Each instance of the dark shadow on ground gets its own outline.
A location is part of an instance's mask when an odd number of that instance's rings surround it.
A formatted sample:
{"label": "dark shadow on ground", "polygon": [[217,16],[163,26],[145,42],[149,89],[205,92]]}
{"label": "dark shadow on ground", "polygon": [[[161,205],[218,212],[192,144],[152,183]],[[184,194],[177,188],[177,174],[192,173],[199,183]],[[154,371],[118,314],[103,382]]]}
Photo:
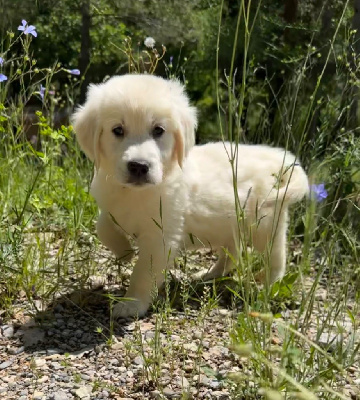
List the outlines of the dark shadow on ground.
{"label": "dark shadow on ground", "polygon": [[[87,352],[97,351],[98,346],[102,347],[121,339],[132,329],[131,320],[123,320],[112,322],[110,315],[110,308],[114,298],[119,299],[125,294],[125,288],[116,292],[106,291],[101,287],[93,289],[75,290],[57,298],[43,310],[36,313],[31,320],[17,327],[18,346],[24,346],[27,353],[45,354],[49,355],[69,353],[71,355],[83,354]],[[167,286],[168,290],[161,289],[155,306],[151,307],[143,322],[146,322],[154,311],[161,312],[167,300],[174,312],[183,311],[184,305],[195,310],[201,307],[202,299],[212,298],[217,306],[232,308],[236,302],[239,306],[239,301],[234,294],[237,283],[231,278],[222,278],[217,281],[209,282],[191,281],[186,288],[186,293],[184,297],[184,288],[181,282],[172,278]]]}
{"label": "dark shadow on ground", "polygon": [[77,290],[57,298],[54,302],[50,304],[43,310],[36,313],[31,320],[26,322],[23,326],[19,326],[17,335],[28,353],[33,349],[36,353],[45,352],[49,354],[62,353],[70,353],[87,350],[96,349],[96,346],[108,344],[113,336],[120,337],[126,333],[125,325],[115,324],[110,324],[110,314],[108,292],[101,288],[93,289]]}
{"label": "dark shadow on ground", "polygon": [[160,295],[164,302],[167,296],[169,296],[171,307],[182,312],[185,306],[196,309],[201,307],[202,302],[211,299],[216,306],[224,308],[241,308],[242,302],[237,294],[239,290],[239,283],[234,280],[231,276],[228,276],[209,281],[193,280],[187,282],[185,289],[183,282],[173,277],[172,278],[169,283],[169,289],[162,288]]}

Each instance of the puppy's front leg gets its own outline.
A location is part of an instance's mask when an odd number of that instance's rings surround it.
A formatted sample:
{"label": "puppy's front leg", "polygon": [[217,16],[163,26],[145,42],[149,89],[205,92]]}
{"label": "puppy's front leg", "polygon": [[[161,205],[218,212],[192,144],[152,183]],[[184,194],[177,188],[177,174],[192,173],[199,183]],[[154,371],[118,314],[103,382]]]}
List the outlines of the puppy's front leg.
{"label": "puppy's front leg", "polygon": [[130,299],[119,302],[115,305],[113,311],[114,318],[140,317],[144,316],[157,290],[164,283],[164,271],[174,258],[171,255],[175,249],[170,250],[170,246],[163,243],[163,236],[156,234],[154,235],[149,235],[139,238],[139,258],[135,266],[130,279],[130,284],[125,297]]}
{"label": "puppy's front leg", "polygon": [[124,234],[111,218],[109,213],[102,210],[96,225],[98,236],[102,243],[107,247],[119,258],[124,261],[129,261],[132,257],[134,252],[129,241]]}

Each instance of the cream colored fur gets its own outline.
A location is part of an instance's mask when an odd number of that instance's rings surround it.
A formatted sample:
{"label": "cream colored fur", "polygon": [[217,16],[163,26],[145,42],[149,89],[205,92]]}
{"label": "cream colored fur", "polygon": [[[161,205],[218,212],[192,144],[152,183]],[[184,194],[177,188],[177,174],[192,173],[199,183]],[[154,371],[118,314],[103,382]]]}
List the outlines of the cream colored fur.
{"label": "cream colored fur", "polygon": [[[298,201],[308,192],[308,181],[305,173],[292,154],[281,149],[266,146],[236,145],[219,142],[194,147],[194,134],[196,127],[196,113],[179,83],[148,75],[127,75],[112,78],[106,83],[90,87],[85,105],[77,110],[74,116],[74,126],[80,146],[97,167],[90,191],[100,207],[101,213],[97,223],[97,230],[100,240],[119,257],[129,257],[131,253],[130,236],[136,239],[139,247],[139,257],[132,274],[126,297],[134,299],[116,304],[114,311],[115,317],[144,316],[151,302],[155,288],[160,287],[164,280],[164,270],[172,265],[178,249],[195,245],[208,244],[219,251],[219,261],[203,278],[211,279],[228,272],[233,266],[223,249],[237,257],[241,249],[235,203],[232,171],[228,157],[235,159],[238,203],[244,214],[240,224],[241,235],[258,250],[265,253],[271,283],[285,274],[287,213],[289,205]],[[128,166],[133,161],[144,163],[150,168],[139,184],[132,182]],[[159,137],[153,137],[154,128],[161,126],[165,132]],[[112,130],[119,125],[123,128],[123,137],[116,136]]]}

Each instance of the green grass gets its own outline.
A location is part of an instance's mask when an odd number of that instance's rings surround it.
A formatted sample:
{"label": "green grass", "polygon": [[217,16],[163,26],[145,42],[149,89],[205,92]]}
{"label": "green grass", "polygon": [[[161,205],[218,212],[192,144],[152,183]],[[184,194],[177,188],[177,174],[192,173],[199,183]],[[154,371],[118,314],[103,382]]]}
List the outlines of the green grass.
{"label": "green grass", "polygon": [[[357,129],[344,122],[334,140],[331,128],[349,109],[350,99],[344,102],[348,88],[359,84],[346,66],[337,69],[343,90],[334,94],[323,78],[326,65],[337,50],[336,60],[342,55],[347,43],[340,49],[336,46],[340,29],[351,29],[340,20],[325,56],[324,68],[313,81],[311,63],[314,53],[310,43],[276,99],[278,110],[274,123],[278,136],[278,142],[296,152],[309,172],[312,183],[326,182],[329,197],[323,203],[307,200],[293,212],[289,232],[291,239],[286,278],[270,287],[258,288],[252,280],[252,268],[264,262],[260,257],[249,252],[242,257],[242,264],[235,275],[239,280],[225,280],[214,286],[194,287],[189,279],[183,279],[177,290],[185,316],[190,314],[194,303],[198,310],[197,319],[183,322],[204,332],[211,313],[224,298],[223,292],[228,292],[227,306],[236,306],[237,316],[233,325],[229,327],[229,348],[246,366],[246,373],[238,372],[226,378],[236,399],[346,399],[343,393],[344,381],[351,381],[348,372],[350,367],[359,363],[359,303],[360,273],[359,261],[360,183],[360,142]],[[118,272],[99,243],[94,230],[97,208],[88,191],[93,167],[81,153],[76,143],[71,127],[54,128],[51,121],[56,99],[47,94],[43,103],[43,111],[37,114],[38,137],[41,141],[41,148],[35,150],[26,138],[23,115],[24,107],[31,96],[38,96],[40,81],[50,89],[59,67],[36,71],[33,57],[29,54],[30,41],[22,36],[24,52],[20,57],[19,68],[11,71],[8,82],[0,83],[0,306],[3,319],[9,318],[24,303],[21,294],[26,296],[28,302],[36,305],[37,298],[49,304],[56,296],[86,287],[90,276]],[[245,37],[234,37],[234,58],[224,85],[222,73],[217,71],[219,137],[230,138],[238,143],[256,136],[258,141],[269,142],[265,132],[243,133],[242,122],[247,97],[258,90],[252,83],[254,78],[248,53],[253,25],[259,22],[248,11],[247,2],[243,1],[238,20],[239,27],[245,25]],[[144,377],[161,388],[161,362],[167,362],[187,351],[172,346],[170,336],[175,329],[170,317],[174,312],[174,295],[168,284],[164,301],[156,304],[156,334],[151,343],[151,353],[145,354],[140,333],[136,342],[124,342],[125,353],[140,353],[144,359]],[[238,40],[244,41],[245,52],[240,85],[235,80],[235,54]],[[310,137],[311,121],[321,104],[321,122],[316,137]],[[318,343],[323,334],[330,331],[339,339],[334,343]],[[16,98],[9,98],[9,81],[19,83],[20,91]],[[257,114],[259,126],[268,127],[267,113]],[[190,254],[183,266],[185,276],[189,276],[192,262]],[[110,342],[113,329],[109,320],[109,328],[100,331]],[[199,344],[195,370],[200,371],[202,348]],[[165,331],[165,354],[159,333]],[[13,43],[10,37],[9,50]]]}

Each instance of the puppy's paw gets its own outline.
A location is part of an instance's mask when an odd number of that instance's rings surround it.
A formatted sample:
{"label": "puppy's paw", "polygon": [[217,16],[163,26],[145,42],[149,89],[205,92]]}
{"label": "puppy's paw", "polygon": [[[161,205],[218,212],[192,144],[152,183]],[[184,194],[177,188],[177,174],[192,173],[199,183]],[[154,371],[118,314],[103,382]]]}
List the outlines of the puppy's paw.
{"label": "puppy's paw", "polygon": [[125,300],[118,303],[114,306],[113,311],[113,319],[119,319],[134,318],[138,317],[140,318],[144,316],[149,306],[149,304],[142,303],[140,300],[134,299]]}
{"label": "puppy's paw", "polygon": [[217,272],[218,271],[212,271],[211,269],[205,272],[204,271],[200,271],[196,273],[193,275],[193,279],[196,281],[203,281],[203,282],[212,280],[218,278],[222,277],[222,274]]}
{"label": "puppy's paw", "polygon": [[129,250],[127,251],[123,251],[119,252],[119,251],[114,252],[117,259],[122,262],[129,262],[134,258],[135,252],[134,250]]}
{"label": "puppy's paw", "polygon": [[283,274],[281,273],[277,273],[277,271],[268,271],[267,272],[265,268],[256,273],[254,277],[257,284],[264,285],[267,283],[271,285],[275,282],[282,279],[283,278]]}
{"label": "puppy's paw", "polygon": [[254,275],[254,279],[257,284],[262,285],[265,283],[266,279],[266,270],[264,269],[262,269]]}

